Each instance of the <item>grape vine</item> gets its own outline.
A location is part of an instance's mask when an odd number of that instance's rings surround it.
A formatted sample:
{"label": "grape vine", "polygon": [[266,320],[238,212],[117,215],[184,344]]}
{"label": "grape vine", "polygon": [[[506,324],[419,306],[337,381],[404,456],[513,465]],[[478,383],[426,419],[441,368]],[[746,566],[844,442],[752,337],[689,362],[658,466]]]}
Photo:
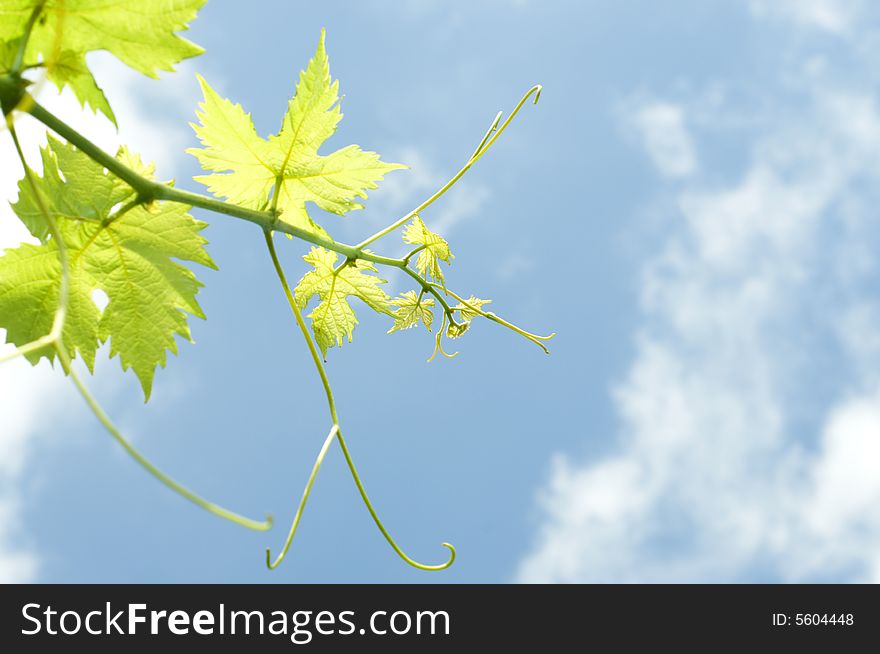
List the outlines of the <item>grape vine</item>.
{"label": "grape vine", "polygon": [[[393,320],[389,333],[422,325],[431,333],[441,311],[429,363],[438,354],[455,357],[443,348],[443,340],[461,338],[478,317],[509,328],[546,351],[550,337],[528,332],[484,308],[490,301],[449,289],[443,272],[454,257],[447,240],[430,229],[426,213],[489,150],[528,101],[538,102],[542,87],[532,86],[503,122],[499,111],[463,168],[419,206],[356,245],[341,244],[314,217],[312,206],[340,216],[358,208],[386,174],[407,166],[383,162],[378,155],[352,144],[325,155],[318,152],[340,123],[339,84],[331,78],[323,29],[315,55],[301,73],[278,133],[262,138],[244,109],[219,95],[200,77],[204,98],[193,126],[202,146],[190,150],[206,173],[196,178],[212,195],[188,191],[156,179],[154,167],[123,146],[115,155],[104,151],[44,107],[35,98],[43,81],[71,90],[79,101],[115,124],[118,120],[88,67],[85,54],[106,49],[124,63],[149,77],[203,51],[177,33],[186,29],[206,0],[158,0],[149,3],[97,0],[0,0],[0,99],[7,129],[24,171],[14,212],[40,244],[23,244],[0,255],[0,326],[15,349],[0,358],[0,363],[16,358],[57,361],[104,428],[140,465],[169,488],[209,512],[244,527],[265,532],[272,526],[272,517],[255,521],[208,501],[163,473],[126,439],[91,394],[72,363],[78,358],[91,374],[99,346],[109,342],[109,354],[137,376],[148,402],[157,366],[165,367],[167,352],[177,353],[177,337],[191,340],[188,316],[205,317],[195,296],[202,285],[190,266],[216,267],[201,233],[207,225],[188,214],[192,207],[254,223],[263,233],[266,250],[325,392],[331,426],[314,463],[286,539],[277,557],[266,551],[267,567],[277,568],[290,549],[320,468],[333,442],[338,443],[365,507],[390,546],[406,563],[423,570],[444,570],[455,561],[456,549],[447,542],[448,559],[433,566],[411,559],[390,535],[368,497],[345,440],[325,363],[329,349],[351,341],[358,322],[351,299]],[[280,262],[273,236],[277,232],[312,245],[304,260],[310,268],[292,289]],[[22,116],[39,121],[53,134],[41,151],[42,175],[29,166],[14,126]],[[393,298],[384,291],[380,267],[407,275],[416,287]],[[383,256],[368,247],[397,231],[411,250],[402,258]],[[92,298],[99,288],[110,299],[102,310]]]}

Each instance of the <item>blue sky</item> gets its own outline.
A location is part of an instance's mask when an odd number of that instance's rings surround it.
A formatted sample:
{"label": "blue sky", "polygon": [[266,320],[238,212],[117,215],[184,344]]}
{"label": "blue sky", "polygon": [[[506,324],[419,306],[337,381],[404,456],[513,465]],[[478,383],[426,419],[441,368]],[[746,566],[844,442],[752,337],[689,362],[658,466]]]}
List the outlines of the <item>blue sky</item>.
{"label": "blue sky", "polygon": [[[530,330],[558,332],[550,356],[493,324],[477,324],[459,344],[460,357],[425,364],[432,342],[423,330],[387,335],[388,322],[361,310],[354,343],[330,352],[328,367],[353,455],[378,510],[405,550],[420,561],[440,561],[444,539],[457,545],[460,560],[437,575],[409,569],[388,548],[363,508],[337,449],[331,450],[289,558],[273,573],[262,564],[264,547],[279,548],[327,425],[321,390],[254,227],[208,214],[210,250],[221,271],[202,273],[207,321],[194,323],[195,340],[158,375],[151,404],[143,406],[135,381],[106,359],[90,383],[124,431],[159,465],[204,495],[250,515],[275,514],[278,527],[264,535],[226,524],[175,497],[136,467],[106,436],[60,375],[18,362],[0,372],[0,580],[309,582],[880,581],[880,300],[877,283],[880,116],[877,99],[879,12],[868,2],[840,0],[639,3],[587,2],[235,2],[212,0],[187,35],[208,51],[158,82],[141,78],[100,54],[92,61],[121,121],[120,136],[99,118],[78,115],[70,98],[44,95],[45,102],[111,149],[121,139],[158,162],[160,175],[197,190],[191,121],[199,95],[195,72],[251,112],[262,135],[276,130],[296,80],[325,26],[332,73],[340,80],[345,118],[327,148],[357,143],[413,168],[390,175],[360,213],[315,216],[338,239],[353,243],[417,205],[465,161],[498,109],[508,110],[534,82],[545,85],[539,106],[527,106],[490,154],[423,218],[448,238],[456,257],[447,279],[456,290],[494,299],[493,310]],[[291,277],[302,275],[304,245],[278,241]],[[0,246],[11,247],[22,235],[5,211]],[[23,117],[19,126],[33,151],[42,133]],[[3,169],[15,170],[7,136],[1,138]],[[397,255],[400,245],[391,237],[376,248]],[[14,184],[4,178],[3,197],[14,198]],[[404,280],[388,275],[394,290],[408,290]]]}

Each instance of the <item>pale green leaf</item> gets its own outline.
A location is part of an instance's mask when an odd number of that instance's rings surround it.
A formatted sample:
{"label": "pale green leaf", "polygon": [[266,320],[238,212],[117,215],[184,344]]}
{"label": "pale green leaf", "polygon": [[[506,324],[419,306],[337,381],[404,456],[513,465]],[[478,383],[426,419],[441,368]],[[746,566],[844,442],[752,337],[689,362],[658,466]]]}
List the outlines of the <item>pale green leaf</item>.
{"label": "pale green leaf", "polygon": [[430,333],[434,316],[432,308],[435,304],[432,298],[421,297],[414,291],[407,291],[391,301],[391,304],[397,307],[393,313],[396,322],[387,333],[408,329],[416,325],[421,321]]}
{"label": "pale green leaf", "polygon": [[341,215],[364,207],[357,200],[366,198],[368,190],[375,189],[386,173],[405,166],[383,162],[376,153],[361,150],[356,144],[348,146],[324,156],[317,151],[333,133],[342,116],[339,108],[338,83],[331,80],[323,30],[316,54],[300,76],[294,97],[290,101],[279,133],[264,139],[257,134],[252,119],[240,106],[222,98],[202,79],[204,98],[198,113],[200,125],[193,125],[203,147],[189,150],[210,174],[197,177],[213,193],[241,206],[258,209],[275,206],[284,222],[316,234],[328,236],[309,216],[306,205],[309,201],[326,211]]}
{"label": "pale green leaf", "polygon": [[315,338],[324,355],[329,347],[341,346],[345,337],[351,343],[354,329],[358,321],[348,301],[349,296],[358,298],[379,313],[393,315],[389,307],[390,298],[380,286],[387,281],[369,273],[377,271],[371,263],[361,260],[349,262],[337,269],[338,254],[323,248],[313,248],[303,259],[314,268],[303,276],[294,291],[296,302],[304,310],[312,296],[318,295],[320,302],[308,316],[311,320]]}
{"label": "pale green leaf", "polygon": [[447,336],[452,339],[461,337],[469,328],[472,320],[481,314],[476,310],[482,310],[482,307],[492,302],[490,300],[484,300],[471,295],[465,302],[461,302],[452,308],[453,312],[459,312],[461,323],[457,325],[450,324],[447,329]]}
{"label": "pale green leaf", "polygon": [[200,123],[192,126],[204,147],[186,150],[197,157],[203,168],[217,173],[194,178],[207,185],[212,194],[224,197],[232,203],[252,209],[263,209],[267,202],[277,175],[273,170],[271,151],[267,143],[257,135],[251,116],[245,112],[241,106],[221,97],[199,76],[204,98],[197,113]]}
{"label": "pale green leaf", "polygon": [[[26,65],[45,64],[48,78],[60,88],[69,85],[81,103],[86,103],[114,120],[109,104],[86,66],[85,56],[88,52],[106,50],[132,68],[150,77],[158,77],[158,71],[171,71],[176,63],[202,53],[202,48],[175,34],[186,29],[206,0],[151,0],[140,2],[128,0],[46,0],[31,33],[24,59]],[[21,36],[31,15],[40,0],[0,0],[0,41],[13,42]]]}
{"label": "pale green leaf", "polygon": [[[188,207],[173,203],[139,204],[120,214],[117,208],[135,198],[136,192],[72,146],[51,139],[43,152],[44,175],[34,178],[49,210],[55,219],[68,252],[70,271],[70,305],[62,339],[71,359],[79,355],[92,370],[97,346],[109,340],[111,357],[118,355],[124,370],[132,369],[140,380],[146,399],[150,395],[156,365],[165,367],[167,350],[177,354],[176,335],[191,340],[187,314],[205,317],[195,297],[201,285],[191,270],[176,261],[187,261],[214,268],[214,264],[204,247],[206,242],[199,232],[206,226],[188,215]],[[40,245],[23,245],[0,256],[0,327],[7,329],[6,340],[19,346],[48,334],[58,304],[61,276],[56,240],[48,236],[43,217],[34,213],[35,201],[27,184],[20,184],[21,196],[14,208],[33,232],[45,241]],[[152,169],[125,150],[119,155],[143,172],[148,174]],[[93,293],[100,288],[110,300],[103,312],[94,304]],[[43,356],[53,359],[55,354],[46,350],[30,357],[33,363]],[[59,166],[64,172],[64,182],[59,176]]]}
{"label": "pale green leaf", "polygon": [[430,277],[441,284],[445,284],[442,270],[439,263],[441,260],[449,264],[454,257],[451,253],[448,243],[442,237],[428,229],[425,224],[419,216],[415,216],[412,222],[404,228],[403,240],[407,243],[424,247],[419,253],[416,263],[417,269],[423,278]]}
{"label": "pale green leaf", "polygon": [[[26,59],[38,54],[46,62],[53,63],[55,53],[69,51],[81,54],[99,50],[108,51],[129,66],[150,77],[156,77],[159,70],[172,71],[174,64],[203,52],[202,48],[175,34],[186,29],[206,0],[153,0],[138,2],[127,0],[46,0],[40,17],[33,28],[27,50]],[[34,8],[41,0],[1,0],[0,5],[0,39],[10,41],[21,36]]]}
{"label": "pale green leaf", "polygon": [[[37,187],[55,217],[61,219],[99,222],[109,215],[114,206],[133,194],[133,190],[116,177],[105,174],[102,166],[73,148],[65,145],[50,135],[48,146],[41,150],[43,177]],[[13,209],[32,234],[44,242],[48,235],[48,227],[32,188],[25,177],[19,181],[19,198]],[[64,179],[60,176],[63,169]]]}
{"label": "pale green leaf", "polygon": [[453,311],[459,311],[461,319],[465,322],[469,322],[480,315],[475,309],[482,310],[482,307],[492,302],[491,300],[484,300],[471,295],[464,303],[460,303],[453,307]]}
{"label": "pale green leaf", "polygon": [[[18,248],[7,250],[0,258],[0,327],[6,328],[6,342],[22,346],[47,334],[51,331],[55,311],[58,305],[61,271],[55,240],[41,245],[22,244]],[[78,267],[71,274],[67,315],[62,338],[71,359],[78,353],[91,371],[99,341],[100,311],[90,295],[96,287]],[[53,360],[56,354],[49,348],[26,356],[35,365],[43,356]]]}
{"label": "pale green leaf", "polygon": [[87,65],[83,54],[68,50],[64,50],[48,70],[48,79],[53,82],[60,92],[65,86],[69,86],[82,106],[89,105],[93,111],[100,111],[112,122],[116,125],[116,118],[103,91],[98,85]]}
{"label": "pale green leaf", "polygon": [[455,339],[460,337],[468,330],[470,326],[470,322],[466,322],[459,324],[449,324],[447,328],[447,336],[451,339]]}

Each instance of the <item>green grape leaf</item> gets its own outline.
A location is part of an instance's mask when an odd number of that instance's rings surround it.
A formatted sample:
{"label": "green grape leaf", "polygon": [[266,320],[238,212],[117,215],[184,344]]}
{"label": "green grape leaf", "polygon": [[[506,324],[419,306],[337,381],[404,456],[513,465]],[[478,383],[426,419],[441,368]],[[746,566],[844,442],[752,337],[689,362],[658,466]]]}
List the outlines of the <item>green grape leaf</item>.
{"label": "green grape leaf", "polygon": [[[117,178],[104,173],[102,166],[72,147],[63,144],[49,135],[49,145],[41,150],[43,177],[37,187],[56,219],[62,219],[98,222],[109,216],[112,208],[133,194],[132,188]],[[34,237],[45,242],[48,236],[48,226],[32,187],[25,176],[19,182],[19,200],[12,206],[15,212]],[[68,185],[64,179],[73,180]]]}
{"label": "green grape leaf", "polygon": [[203,78],[198,76],[205,97],[197,114],[200,124],[190,123],[204,147],[186,150],[197,158],[204,169],[214,171],[231,171],[196,177],[195,179],[207,185],[212,193],[224,197],[234,204],[254,209],[264,209],[277,176],[273,166],[273,154],[266,141],[257,135],[251,116],[238,104],[234,104],[218,95]]}
{"label": "green grape leaf", "polygon": [[[59,51],[56,58],[46,66],[46,76],[61,92],[65,86],[70,86],[81,107],[88,105],[95,111],[100,111],[116,126],[116,119],[106,97],[87,67],[85,59],[82,53],[77,53],[70,50]],[[13,64],[17,52],[19,48],[20,38],[8,42],[0,40],[0,70],[9,70]],[[32,59],[24,59],[24,65],[40,64],[39,58],[34,59],[32,54]]]}
{"label": "green grape leaf", "polygon": [[[7,250],[0,258],[0,327],[6,328],[6,341],[20,346],[50,333],[59,297],[61,271],[56,244],[53,240],[43,245],[23,244],[16,248]],[[93,370],[96,351],[99,344],[100,311],[90,295],[94,288],[82,281],[83,274],[73,274],[69,290],[67,314],[62,339],[71,357],[78,351],[89,369]],[[43,357],[54,360],[56,353],[50,348],[26,355],[34,365]]]}
{"label": "green grape leaf", "polygon": [[[187,206],[174,203],[131,204],[137,197],[133,190],[77,149],[51,138],[43,153],[44,176],[33,176],[38,190],[54,218],[68,254],[70,277],[69,311],[61,339],[71,359],[79,355],[92,371],[98,346],[109,340],[111,357],[118,355],[123,369],[133,371],[139,379],[146,399],[150,396],[156,366],[165,367],[167,351],[178,353],[175,335],[192,340],[186,313],[205,318],[195,296],[202,285],[190,269],[174,260],[186,261],[217,268],[204,247],[206,241],[200,232],[207,225],[190,217]],[[19,346],[49,333],[59,300],[61,276],[57,245],[34,208],[38,205],[29,184],[21,183],[19,200],[13,207],[35,235],[44,240],[41,245],[23,245],[0,256],[0,327],[6,329],[6,340]],[[118,156],[144,174],[153,170],[123,148]],[[102,312],[93,299],[96,290],[104,291],[109,301]],[[32,364],[44,357],[54,360],[54,352],[47,350],[31,354]]]}
{"label": "green grape leaf", "polygon": [[311,202],[326,211],[340,215],[364,207],[356,201],[367,198],[367,190],[375,189],[386,173],[406,166],[381,161],[378,154],[362,150],[356,145],[347,146],[327,155],[318,154],[319,148],[335,131],[342,116],[339,105],[338,82],[331,79],[325,45],[325,34],[323,29],[316,53],[300,76],[294,97],[290,101],[279,133],[264,139],[257,134],[252,118],[242,107],[218,95],[204,79],[200,79],[204,96],[197,115],[200,123],[192,125],[203,147],[188,150],[210,174],[194,178],[207,186],[212,193],[244,207],[263,210],[271,205],[281,211],[280,220],[322,236],[328,235],[308,214],[306,203]]}
{"label": "green grape leaf", "polygon": [[0,41],[13,42],[22,36],[35,7],[42,4],[42,10],[33,27],[24,57],[25,65],[44,64],[48,77],[59,89],[69,85],[80,102],[101,111],[115,124],[115,119],[106,98],[94,79],[85,62],[85,53],[101,50],[108,51],[128,66],[155,79],[159,70],[171,71],[176,63],[202,53],[202,48],[175,34],[186,29],[206,0],[151,0],[147,2],[132,2],[128,0],[15,0],[0,0]]}
{"label": "green grape leaf", "polygon": [[[472,295],[466,300],[466,304],[460,303],[453,307],[453,311],[459,311],[461,319],[465,322],[469,322],[480,314],[472,308],[482,309],[483,306],[492,302],[491,300],[483,300]],[[470,305],[471,309],[466,305]]]}
{"label": "green grape leaf", "polygon": [[449,264],[454,256],[451,252],[447,241],[437,234],[429,230],[425,224],[419,216],[415,216],[412,222],[405,227],[403,233],[403,240],[407,243],[424,247],[419,253],[416,264],[418,271],[424,279],[429,275],[436,281],[445,286],[444,276],[439,264],[441,260]]}
{"label": "green grape leaf", "polygon": [[434,316],[432,308],[435,304],[432,298],[420,298],[415,291],[407,291],[391,301],[391,304],[397,307],[393,313],[396,322],[387,333],[408,329],[416,325],[421,321],[429,332],[431,332]]}
{"label": "green grape leaf", "polygon": [[357,297],[377,312],[392,315],[389,305],[390,298],[380,286],[387,281],[368,273],[377,271],[374,265],[362,260],[347,262],[337,269],[338,254],[315,246],[303,259],[315,268],[306,273],[299,282],[294,291],[296,302],[301,309],[305,308],[312,297],[316,294],[321,301],[308,316],[311,320],[316,341],[325,357],[328,347],[341,346],[346,336],[351,343],[353,336],[353,331],[358,321],[348,301],[349,296]]}
{"label": "green grape leaf", "polygon": [[481,309],[485,305],[491,303],[491,300],[484,300],[471,295],[465,302],[461,302],[452,308],[453,313],[458,311],[462,322],[459,324],[449,324],[446,333],[450,339],[455,339],[464,335],[468,330],[473,319],[481,315],[475,309]]}
{"label": "green grape leaf", "polygon": [[65,85],[69,86],[78,100],[81,107],[90,106],[94,112],[101,111],[115,126],[118,122],[103,91],[98,85],[87,65],[83,54],[65,49],[48,69],[48,78],[61,92]]}
{"label": "green grape leaf", "polygon": [[447,328],[447,337],[451,339],[455,339],[461,337],[468,330],[470,326],[470,322],[465,322],[460,324],[455,325],[450,323]]}

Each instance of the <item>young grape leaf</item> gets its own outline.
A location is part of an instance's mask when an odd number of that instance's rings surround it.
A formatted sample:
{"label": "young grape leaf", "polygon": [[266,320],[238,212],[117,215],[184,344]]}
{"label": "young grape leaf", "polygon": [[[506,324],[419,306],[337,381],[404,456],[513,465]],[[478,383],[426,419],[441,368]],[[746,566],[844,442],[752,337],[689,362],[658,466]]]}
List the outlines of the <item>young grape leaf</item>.
{"label": "young grape leaf", "polygon": [[[150,396],[156,365],[165,367],[166,351],[178,353],[175,335],[191,340],[186,313],[205,318],[195,296],[202,285],[190,270],[173,259],[217,268],[204,248],[206,241],[200,232],[207,225],[188,216],[188,207],[173,203],[131,204],[137,193],[77,149],[51,138],[43,153],[44,177],[34,177],[39,192],[55,220],[68,253],[70,273],[69,308],[62,339],[71,359],[79,355],[92,371],[98,345],[110,340],[110,356],[119,355],[123,370],[132,369],[139,379],[147,400]],[[6,340],[19,346],[49,333],[59,299],[61,272],[56,241],[49,234],[29,184],[21,183],[19,201],[13,207],[35,235],[45,241],[39,245],[23,245],[0,256],[0,327],[7,329]],[[126,151],[121,149],[119,156],[145,174],[152,170]],[[102,312],[92,298],[98,288],[110,299]],[[31,354],[32,364],[44,357],[54,360],[54,352],[47,350]]]}
{"label": "young grape leaf", "polygon": [[429,230],[425,224],[419,216],[415,216],[412,222],[404,228],[403,240],[407,243],[424,247],[419,253],[416,264],[418,271],[424,279],[429,275],[440,284],[445,284],[442,270],[438,262],[441,260],[449,264],[454,255],[452,255],[447,241],[437,234]]}
{"label": "young grape leaf", "polygon": [[455,339],[461,337],[468,330],[470,326],[470,322],[465,322],[455,325],[450,323],[447,328],[446,334],[448,338]]}
{"label": "young grape leaf", "polygon": [[60,89],[69,85],[80,102],[101,111],[115,124],[115,118],[107,100],[86,65],[85,54],[92,51],[103,50],[110,52],[127,65],[148,76],[156,78],[159,70],[172,71],[174,64],[204,52],[201,48],[175,33],[186,29],[206,0],[151,0],[147,2],[133,2],[126,0],[0,0],[0,41],[13,42],[21,37],[36,7],[42,7],[31,33],[24,59],[25,65],[44,64],[48,78]]}
{"label": "young grape leaf", "polygon": [[366,191],[377,188],[386,173],[406,166],[382,162],[378,154],[361,150],[358,145],[350,145],[327,155],[318,155],[318,149],[334,132],[342,116],[339,106],[338,81],[332,82],[325,47],[325,34],[323,29],[316,53],[300,76],[294,96],[289,102],[280,132],[265,139],[257,134],[251,117],[241,106],[223,98],[200,77],[204,97],[198,116],[200,124],[192,126],[204,147],[188,149],[211,174],[195,177],[213,193],[241,206],[262,210],[273,204],[281,213],[281,221],[326,236],[326,232],[311,219],[306,208],[306,202],[312,202],[322,209],[340,215],[364,207],[355,200],[368,197]]}
{"label": "young grape leaf", "polygon": [[87,105],[91,107],[94,113],[100,111],[115,125],[117,124],[115,115],[105,95],[88,68],[83,54],[68,50],[64,50],[48,68],[47,78],[55,85],[59,92],[63,90],[65,85],[69,86],[83,108]]}
{"label": "young grape leaf", "polygon": [[491,300],[484,300],[471,295],[465,303],[460,303],[453,307],[453,311],[459,311],[462,321],[469,322],[481,314],[473,309],[482,309],[483,306],[492,302]]}
{"label": "young grape leaf", "polygon": [[393,313],[396,322],[387,333],[408,329],[416,325],[421,321],[430,333],[434,316],[432,309],[435,303],[432,298],[420,298],[415,291],[407,291],[390,302],[397,307]]}
{"label": "young grape leaf", "polygon": [[485,305],[491,303],[491,300],[483,300],[472,295],[465,303],[460,303],[451,308],[453,312],[458,311],[462,322],[457,325],[450,324],[447,328],[447,336],[452,339],[461,337],[469,328],[472,320],[481,314],[475,310],[480,309]]}
{"label": "young grape leaf", "polygon": [[345,336],[351,343],[354,328],[359,323],[348,301],[349,296],[357,297],[377,312],[392,315],[389,305],[390,298],[379,285],[387,281],[367,272],[376,272],[375,266],[363,260],[347,262],[337,270],[338,253],[315,247],[303,259],[315,269],[306,273],[297,285],[294,292],[296,301],[300,308],[304,309],[312,296],[319,295],[320,302],[310,314],[315,339],[325,357],[328,347],[341,346]]}

